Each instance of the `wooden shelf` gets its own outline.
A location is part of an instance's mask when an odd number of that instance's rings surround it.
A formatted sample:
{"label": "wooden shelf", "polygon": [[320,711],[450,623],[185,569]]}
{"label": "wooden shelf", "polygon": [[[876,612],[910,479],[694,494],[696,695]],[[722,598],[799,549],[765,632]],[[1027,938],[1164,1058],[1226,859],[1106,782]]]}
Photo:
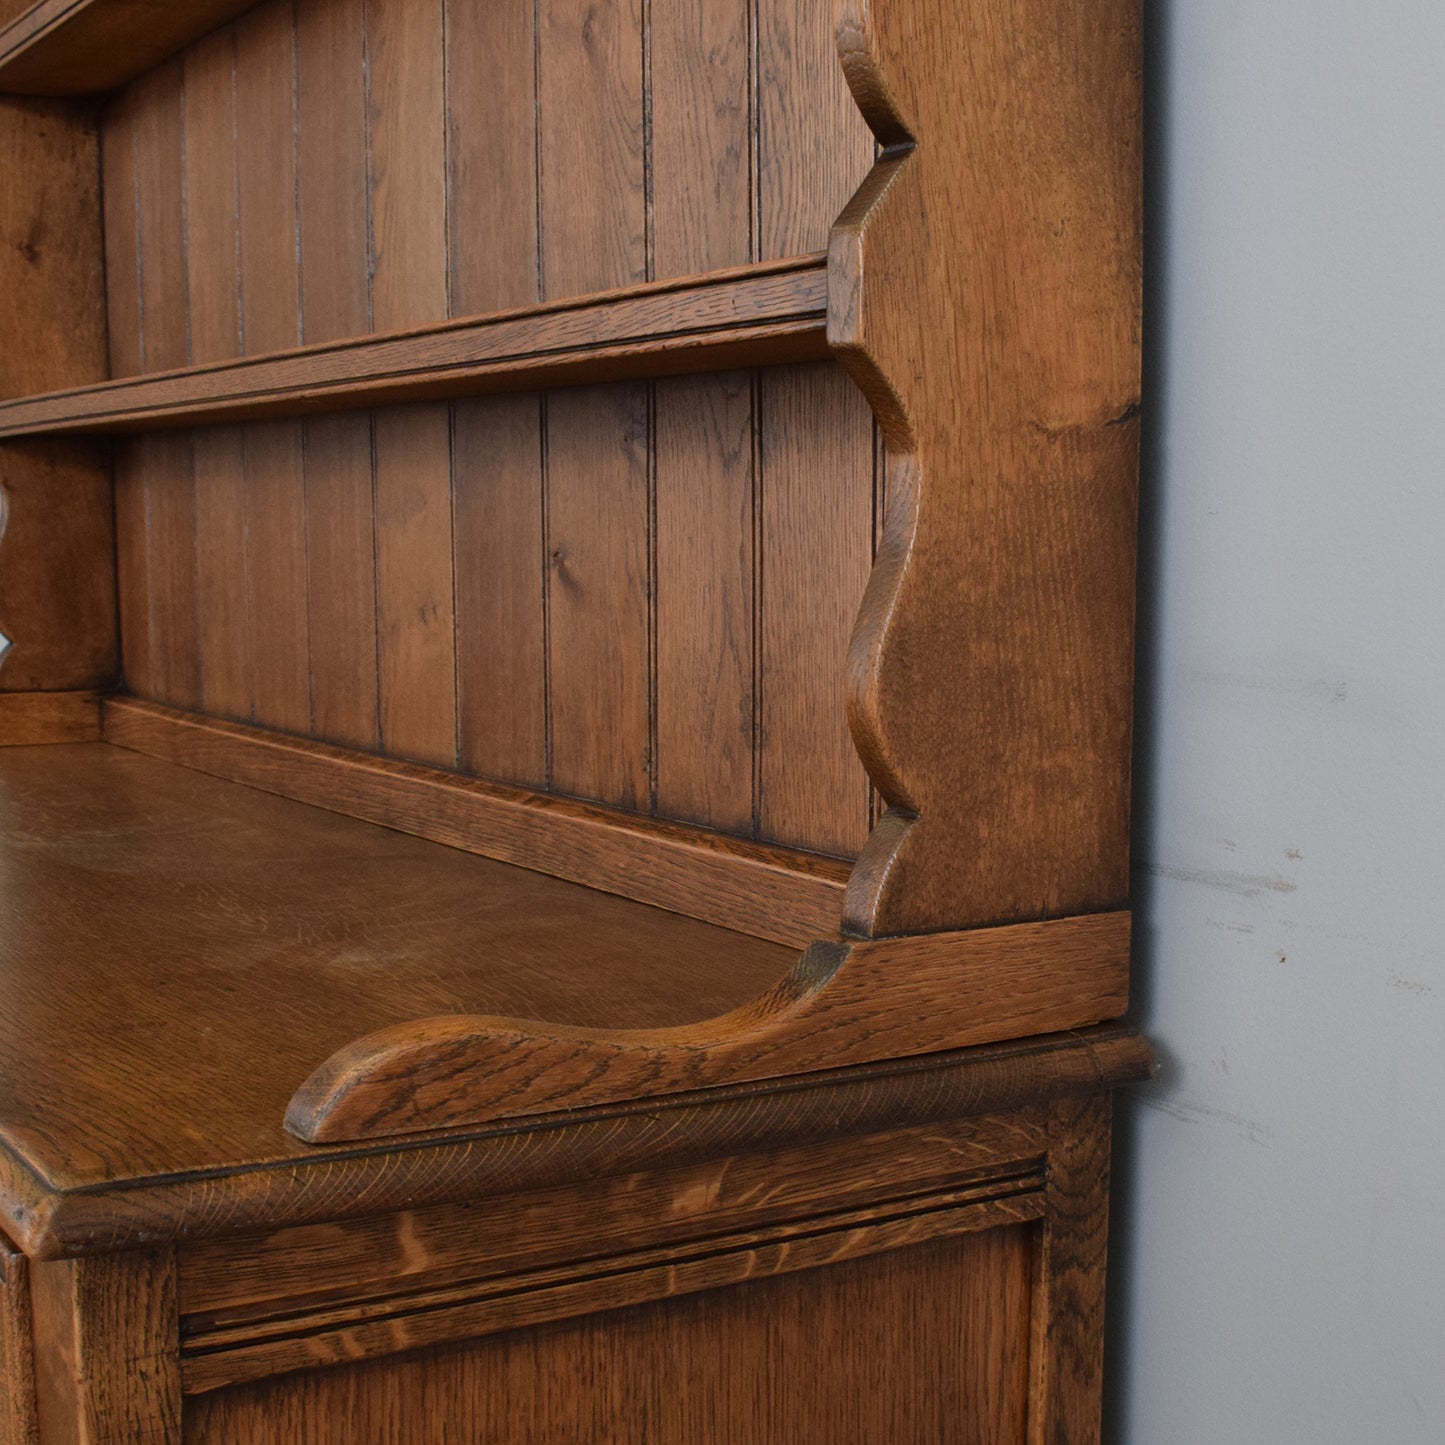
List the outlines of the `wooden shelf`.
{"label": "wooden shelf", "polygon": [[[626,1101],[976,1042],[1001,1029],[1019,1036],[1083,1025],[1121,1010],[1128,921],[1117,914],[921,939],[818,942],[805,953],[538,873],[438,845],[103,743],[0,748],[0,860],[7,928],[0,982],[0,1140],[46,1179],[74,1189],[129,1175],[247,1167],[306,1151],[282,1126],[289,1100],[292,1130],[314,1140],[349,1140]],[[396,1107],[386,1060],[398,1045],[408,1054],[404,1105]],[[444,1065],[458,1050],[490,1053],[489,1067],[465,1067],[450,1088]]]}
{"label": "wooden shelf", "polygon": [[257,0],[185,0],[184,4],[153,0],[39,0],[0,31],[0,93],[63,96],[98,93],[113,89],[156,65],[200,37],[250,8]]}
{"label": "wooden shelf", "polygon": [[600,1026],[664,1027],[708,1018],[755,997],[788,971],[796,951],[560,880],[430,843],[103,743],[0,748],[0,876],[4,879],[5,947],[0,973],[0,1138],[53,1181],[74,1187],[129,1175],[239,1166],[306,1152],[281,1126],[288,1098],[320,1060],[362,1033],[421,1014],[474,1010]]}
{"label": "wooden shelf", "polygon": [[0,438],[77,433],[122,433],[270,416],[295,415],[398,402],[820,359],[829,355],[825,333],[827,301],[826,257],[818,255],[646,285],[394,334],[380,335],[125,379],[0,403]]}

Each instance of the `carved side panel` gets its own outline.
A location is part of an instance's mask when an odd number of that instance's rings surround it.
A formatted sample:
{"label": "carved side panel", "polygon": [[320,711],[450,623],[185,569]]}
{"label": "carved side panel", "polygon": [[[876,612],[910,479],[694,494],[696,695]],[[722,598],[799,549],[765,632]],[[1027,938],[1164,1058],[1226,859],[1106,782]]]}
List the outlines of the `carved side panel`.
{"label": "carved side panel", "polygon": [[[0,398],[95,382],[106,375],[98,158],[94,126],[60,104],[0,99],[0,155],[4,155],[4,180],[0,187]],[[7,443],[0,452],[0,691],[84,689],[109,682],[115,669],[113,538],[109,469],[102,451],[85,443]]]}
{"label": "carved side panel", "polygon": [[1139,365],[1140,147],[1138,0],[1105,0],[1086,6],[1039,0],[847,0],[838,41],[854,96],[884,149],[877,167],[835,227],[830,252],[830,339],[883,421],[890,457],[886,527],[850,653],[850,718],[855,740],[888,810],[868,843],[848,893],[847,926],[864,935],[943,929],[1115,907],[1126,898]]}

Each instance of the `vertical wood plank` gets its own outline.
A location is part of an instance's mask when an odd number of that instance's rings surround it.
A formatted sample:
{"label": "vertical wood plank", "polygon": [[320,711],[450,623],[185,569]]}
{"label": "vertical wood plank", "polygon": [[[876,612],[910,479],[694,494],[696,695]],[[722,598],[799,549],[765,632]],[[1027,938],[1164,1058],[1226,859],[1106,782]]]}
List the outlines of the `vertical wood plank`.
{"label": "vertical wood plank", "polygon": [[238,356],[240,345],[235,89],[235,38],[229,26],[203,39],[184,54],[184,161],[186,249],[191,359],[196,365]]}
{"label": "vertical wood plank", "polygon": [[[843,680],[848,640],[866,582],[872,554],[873,426],[866,406],[850,382],[830,366],[764,371],[759,381],[762,525],[761,596],[759,830],[768,839],[845,856],[855,853],[868,833],[869,785],[847,731]],[[831,5],[825,0],[757,0],[758,54],[757,217],[760,257],[766,259],[826,248],[830,225],[870,168],[874,141],[847,89],[834,44]]]}
{"label": "vertical wood plank", "polygon": [[750,85],[748,5],[732,0],[670,0],[651,9],[652,111],[658,120],[652,131],[653,241],[656,275],[663,278],[744,264],[751,258],[750,139],[749,89]]}
{"label": "vertical wood plank", "polygon": [[544,787],[547,781],[544,662],[542,500],[540,485],[540,397],[523,395],[458,404],[455,416],[454,458],[459,760],[464,771],[525,786]]}
{"label": "vertical wood plank", "polygon": [[[142,369],[149,372],[186,366],[190,355],[183,199],[182,67],[178,59],[149,72],[134,87]],[[149,696],[178,706],[195,707],[200,697],[195,554],[195,512],[190,437],[182,433],[138,438],[131,455],[145,493],[149,626]]]}
{"label": "vertical wood plank", "polygon": [[0,1445],[39,1445],[39,1431],[36,1406],[33,1346],[33,1328],[28,1261],[5,1240],[0,1238]]}
{"label": "vertical wood plank", "polygon": [[113,477],[116,538],[116,581],[121,673],[127,690],[140,697],[153,696],[150,579],[148,536],[148,496],[138,438],[117,438],[113,451]]}
{"label": "vertical wood plank", "polygon": [[196,432],[193,445],[197,543],[196,556],[201,665],[201,707],[205,711],[242,721],[252,717],[251,641],[248,611],[247,516],[244,434],[240,427],[215,427]]}
{"label": "vertical wood plank", "polygon": [[197,542],[193,458],[189,432],[153,434],[136,438],[133,456],[147,491],[147,544],[150,610],[150,696],[174,706],[193,709],[199,705],[201,695],[196,546]]}
{"label": "vertical wood plank", "polygon": [[460,316],[524,305],[538,299],[535,38],[532,4],[479,5],[473,0],[446,0],[446,87],[448,154],[448,236],[450,312]]}
{"label": "vertical wood plank", "polygon": [[251,424],[244,431],[244,465],[246,492],[246,531],[253,717],[258,724],[298,734],[309,733],[311,724],[305,497],[299,425],[289,422]]}
{"label": "vertical wood plank", "polygon": [[854,855],[868,833],[869,783],[850,737],[845,711],[845,673],[848,641],[870,569],[872,533],[872,417],[852,382],[830,363],[764,372],[761,390],[762,523],[760,663],[761,763],[758,808],[760,833],[767,839],[840,856]]}
{"label": "vertical wood plank", "polygon": [[140,267],[136,188],[136,106],[133,86],[118,93],[103,113],[101,125],[102,196],[105,258],[104,290],[106,300],[110,373],[114,377],[133,376],[141,372]]}
{"label": "vertical wood plank", "polygon": [[445,112],[441,0],[366,0],[366,33],[370,87],[368,122],[370,138],[374,324],[379,331],[441,321],[447,313]]}
{"label": "vertical wood plank", "polygon": [[85,1445],[179,1445],[181,1438],[181,1395],[178,1360],[179,1332],[173,1254],[128,1253],[31,1265],[38,1413],[42,1440]]}
{"label": "vertical wood plank", "polygon": [[[196,365],[240,355],[242,347],[240,295],[235,36],[229,26],[203,39],[184,54],[184,146],[186,243],[191,357]],[[251,663],[247,603],[244,448],[239,427],[197,429],[192,438],[194,474],[201,708],[228,717],[242,720],[251,716]]]}
{"label": "vertical wood plank", "polygon": [[657,808],[667,816],[746,835],[753,825],[753,511],[752,380],[749,373],[737,373],[658,383],[656,391],[657,723]]}
{"label": "vertical wood plank", "polygon": [[117,662],[114,522],[110,468],[104,449],[82,439],[11,443],[0,448],[0,635],[0,691],[84,689],[107,685],[114,680]]}
{"label": "vertical wood plank", "polygon": [[449,456],[446,409],[423,405],[385,409],[376,415],[377,586],[380,732],[383,748],[390,755],[451,767],[456,761],[455,648]]}
{"label": "vertical wood plank", "polygon": [[1051,1106],[1048,1211],[1037,1235],[1030,1358],[1029,1445],[1097,1445],[1100,1439],[1112,1096],[1105,1094],[1082,1099],[1063,1099]]}
{"label": "vertical wood plank", "polygon": [[[380,738],[387,753],[449,766],[456,760],[455,647],[452,559],[450,409],[443,403],[384,410],[375,421]],[[447,308],[445,128],[441,0],[367,0],[373,273],[373,322],[381,331],[441,319]]]}
{"label": "vertical wood plank", "polygon": [[[300,327],[296,150],[295,35],[293,0],[271,0],[240,21],[236,34],[236,109],[238,133],[245,138],[238,155],[242,329],[245,352],[253,354],[294,346],[301,340]],[[287,420],[244,427],[248,589],[253,718],[260,724],[298,733],[309,732],[311,715],[305,554],[306,528],[301,423]]]}
{"label": "vertical wood plank", "polygon": [[[6,164],[0,183],[0,396],[11,397],[98,381],[106,374],[99,149],[94,121],[60,104],[0,99],[0,149]],[[109,469],[104,449],[84,442],[34,441],[0,446],[0,690],[17,691],[92,688],[113,682],[116,662],[114,559]]]}
{"label": "vertical wood plank", "polygon": [[[660,814],[749,834],[753,825],[753,423],[750,376],[734,375],[660,383],[655,387],[656,731],[656,804]],[[746,262],[752,253],[749,6],[718,0],[681,0],[651,9],[652,147],[653,249],[657,276],[689,274]]]}
{"label": "vertical wood plank", "polygon": [[370,750],[378,743],[375,520],[370,414],[345,414],[308,420],[305,427],[306,551],[310,668],[314,734],[330,742]]}
{"label": "vertical wood plank", "polygon": [[[545,640],[540,398],[525,396],[455,402],[453,444],[459,763],[468,772],[529,786],[546,786]],[[449,268],[450,310],[459,316],[526,304],[540,295],[537,219],[536,35],[532,5],[477,6],[468,0],[446,0]]]}
{"label": "vertical wood plank", "polygon": [[[569,391],[548,397],[545,416],[548,553],[549,685],[553,785],[562,791],[640,810],[651,805],[648,433],[648,388],[633,386]],[[539,44],[539,164],[543,294],[557,298],[644,280],[648,269],[643,103],[643,50],[641,0],[600,7],[582,0],[559,0],[542,8]]]}
{"label": "vertical wood plank", "polygon": [[647,225],[644,170],[641,0],[599,5],[593,0],[551,0],[542,8],[539,41],[539,142],[544,296],[556,299],[629,284],[647,278]]}
{"label": "vertical wood plank", "polygon": [[[307,343],[363,334],[370,329],[364,10],[360,0],[316,0],[300,7],[297,14],[299,177],[303,333]],[[314,732],[326,740],[369,750],[377,746],[376,571],[371,416],[363,411],[306,420],[304,434],[310,661]]]}
{"label": "vertical wood plank", "polygon": [[848,91],[834,40],[834,7],[830,0],[756,0],[758,35],[758,217],[761,260],[826,250],[830,227],[872,165],[873,137]]}
{"label": "vertical wood plank", "polygon": [[367,184],[364,9],[361,0],[309,0],[297,10],[297,149],[303,340],[309,344],[365,334],[370,328],[370,288],[367,231]]}
{"label": "vertical wood plank", "polygon": [[186,366],[189,355],[185,238],[182,115],[182,67],[177,59],[147,74],[135,85],[136,180],[141,292],[141,346],[143,370],[156,371]]}
{"label": "vertical wood plank", "polygon": [[634,810],[647,809],[650,799],[650,716],[648,580],[648,413],[646,387],[619,386],[558,392],[548,400],[548,472],[550,688],[553,785],[561,791]]}
{"label": "vertical wood plank", "polygon": [[248,355],[296,346],[300,341],[297,243],[293,7],[291,0],[272,0],[247,14],[236,30],[236,126],[244,142],[238,148],[238,188],[243,344]]}

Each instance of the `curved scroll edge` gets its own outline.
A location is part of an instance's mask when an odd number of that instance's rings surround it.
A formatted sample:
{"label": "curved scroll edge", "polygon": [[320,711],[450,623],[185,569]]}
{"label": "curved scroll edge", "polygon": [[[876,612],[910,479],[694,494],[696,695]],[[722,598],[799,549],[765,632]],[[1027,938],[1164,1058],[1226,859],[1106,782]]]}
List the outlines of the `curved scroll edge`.
{"label": "curved scroll edge", "polygon": [[759,998],[717,1018],[670,1029],[611,1031],[532,1023],[506,1018],[451,1016],[409,1023],[359,1039],[331,1056],[296,1093],[286,1114],[289,1131],[310,1143],[337,1143],[481,1125],[671,1095],[1077,1028],[1122,1016],[1127,1007],[1130,915],[1116,912],[991,928],[863,941],[825,940],[811,945],[787,975]]}
{"label": "curved scroll edge", "polygon": [[497,1080],[511,1070],[532,1078],[562,1065],[575,1077],[571,1092],[589,1104],[610,1102],[636,1094],[639,1073],[672,1079],[672,1089],[706,1084],[710,1062],[743,1047],[759,1048],[790,1033],[850,954],[846,943],[819,941],[804,952],[787,975],[758,998],[713,1019],[661,1029],[607,1030],[496,1016],[449,1015],[413,1021],[382,1030],[349,1043],[325,1060],[296,1091],[285,1114],[286,1129],[308,1143],[376,1137],[439,1126],[428,1120],[428,1105],[438,1094],[449,1098],[448,1126],[499,1116]]}
{"label": "curved scroll edge", "polygon": [[[907,201],[900,193],[916,158],[916,131],[886,74],[868,0],[850,0],[837,26],[837,49],[853,100],[884,150],[838,219],[830,235],[828,341],[835,355],[866,397],[888,443],[888,486],[882,535],[850,639],[848,655],[847,717],[855,747],[887,810],[868,836],[847,888],[843,921],[844,932],[866,937],[872,935],[876,905],[920,808],[914,791],[898,764],[899,750],[889,745],[881,670],[914,550],[921,501],[922,467],[910,405],[877,357],[888,348],[883,334],[890,320],[869,304],[869,269],[874,237],[892,221],[906,229]],[[887,241],[875,248],[887,255]]]}

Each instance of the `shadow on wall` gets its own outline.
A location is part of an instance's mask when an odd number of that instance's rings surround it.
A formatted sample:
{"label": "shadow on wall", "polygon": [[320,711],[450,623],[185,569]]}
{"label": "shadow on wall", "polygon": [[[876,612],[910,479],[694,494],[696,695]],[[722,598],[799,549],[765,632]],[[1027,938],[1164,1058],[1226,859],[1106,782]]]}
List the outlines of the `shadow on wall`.
{"label": "shadow on wall", "polygon": [[[1135,872],[1131,881],[1135,919],[1131,993],[1131,1019],[1147,1031],[1158,959],[1149,925],[1156,882],[1136,862],[1156,855],[1152,830],[1157,751],[1156,704],[1162,673],[1162,646],[1156,618],[1161,587],[1161,519],[1164,487],[1161,414],[1168,325],[1162,279],[1168,262],[1169,242],[1163,159],[1169,152],[1170,109],[1166,83],[1172,28],[1171,0],[1142,0],[1144,31],[1144,263],[1144,303],[1141,458],[1133,786]],[[1103,1441],[1118,1442],[1123,1429],[1122,1384],[1128,1377],[1134,1323],[1124,1310],[1133,1263],[1130,1235],[1122,1227],[1134,1214],[1137,1123],[1143,1089],[1155,1094],[1169,1089],[1173,1068],[1161,1050],[1154,1082],[1116,1095],[1109,1288],[1107,1314]]]}

